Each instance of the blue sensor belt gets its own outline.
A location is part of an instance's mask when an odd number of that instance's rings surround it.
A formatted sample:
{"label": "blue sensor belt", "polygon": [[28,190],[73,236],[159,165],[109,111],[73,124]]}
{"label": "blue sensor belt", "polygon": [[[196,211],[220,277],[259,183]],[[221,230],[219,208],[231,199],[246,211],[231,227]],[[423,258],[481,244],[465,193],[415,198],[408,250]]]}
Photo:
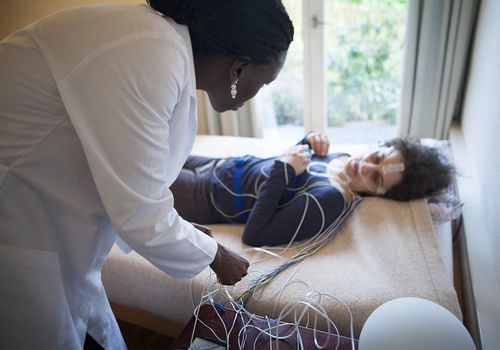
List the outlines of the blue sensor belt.
{"label": "blue sensor belt", "polygon": [[[234,172],[233,181],[233,191],[239,195],[234,196],[234,202],[236,213],[240,213],[245,209],[243,200],[242,196],[238,196],[242,193],[242,176],[245,164],[251,156],[244,156],[236,159],[235,160],[236,167]],[[238,217],[237,221],[242,222],[246,222],[248,217],[248,213],[244,213]]]}

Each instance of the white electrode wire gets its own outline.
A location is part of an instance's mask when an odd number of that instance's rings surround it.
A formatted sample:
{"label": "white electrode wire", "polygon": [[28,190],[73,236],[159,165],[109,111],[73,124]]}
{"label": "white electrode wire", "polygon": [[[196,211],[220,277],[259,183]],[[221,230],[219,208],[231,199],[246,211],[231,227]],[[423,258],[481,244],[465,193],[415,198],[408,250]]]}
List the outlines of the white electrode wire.
{"label": "white electrode wire", "polygon": [[[351,212],[355,205],[350,206],[345,199],[344,202],[344,207],[338,218],[328,227],[322,232],[316,234],[306,242],[298,246],[304,249],[299,252],[305,256],[309,256],[313,254],[334,237],[332,234],[343,222],[345,217]],[[289,204],[301,196],[306,196],[306,204],[299,226],[293,236],[286,248],[278,248],[279,252],[283,253],[290,248],[302,225],[309,206],[309,198],[311,197],[318,207],[322,215],[322,219],[323,221],[322,226],[324,226],[324,213],[318,200],[312,195],[306,192],[298,193],[288,202],[281,205],[280,207],[283,207]],[[285,259],[279,255],[266,250],[276,249],[276,247],[267,247],[265,248],[260,248],[261,252],[264,252],[272,256]],[[233,192],[222,183],[218,177],[216,177],[220,184],[227,190],[234,195],[252,197],[256,198],[256,196],[251,194],[236,194]],[[275,295],[279,294],[280,299],[287,285],[292,283],[288,282],[295,273],[299,270],[297,269],[288,279],[285,284]],[[325,185],[319,183],[311,184],[308,188],[307,186],[310,181],[307,181],[301,188],[309,189],[310,188]],[[226,297],[228,297],[230,303],[234,305],[234,300],[226,289],[225,291]],[[231,329],[229,332],[225,326],[224,327],[226,334],[226,339],[228,340],[229,335],[235,325],[234,320]],[[211,302],[213,302],[212,295],[216,293],[216,291],[207,294]],[[352,315],[348,308],[351,318],[351,335],[353,334]],[[276,312],[277,302],[276,303],[273,311],[273,315]],[[354,343],[353,336],[351,336],[352,345]],[[255,289],[252,294],[255,299]],[[261,186],[266,182],[264,181],[258,189],[260,190]],[[222,341],[215,333],[214,335],[221,341]],[[260,170],[266,175],[263,168]],[[195,317],[197,318],[198,314],[196,313]],[[246,331],[243,331],[246,337]],[[360,201],[359,200],[354,203],[355,204]],[[297,342],[301,342],[299,338]],[[203,302],[203,296],[201,302]],[[252,327],[249,324],[248,327]],[[193,299],[193,304],[194,302],[194,296]],[[261,294],[262,297],[263,290]],[[344,303],[343,305],[347,307]]]}
{"label": "white electrode wire", "polygon": [[[312,240],[319,234],[323,231],[325,224],[325,220],[326,222],[324,211],[316,197],[306,192],[302,192],[298,194],[293,198],[295,199],[301,196],[306,196],[306,201],[303,213],[300,221],[293,235],[289,242],[285,248],[280,248],[280,254],[283,254],[289,250],[292,245],[295,241],[296,236],[297,236],[301,229],[307,213],[309,205],[309,198],[311,198],[316,204],[321,216],[321,225],[317,232],[310,237],[305,243],[306,244],[311,240]],[[280,255],[270,252],[268,252],[269,255],[276,256],[280,256],[281,259],[286,259]],[[268,247],[264,248],[260,247],[258,251],[263,252],[269,249]],[[267,260],[267,259],[259,261],[253,262],[254,263],[262,262]],[[254,248],[248,248],[246,250],[256,249]]]}
{"label": "white electrode wire", "polygon": [[[283,259],[287,259],[286,257],[279,255],[279,254],[283,254],[290,248],[297,250],[304,247],[308,247],[312,242],[318,241],[318,233],[316,235],[300,243],[291,241],[286,247],[266,246],[259,247],[259,251],[263,252],[267,252],[271,255],[276,255]],[[254,250],[257,248],[255,246],[250,248],[246,248],[245,251]],[[263,259],[252,263],[252,264],[269,260],[267,259]],[[270,252],[273,250],[277,250],[278,254],[274,253]],[[324,231],[323,234],[328,232]]]}
{"label": "white electrode wire", "polygon": [[[272,350],[272,337],[269,337],[269,349]],[[269,330],[271,327],[271,325],[269,321],[269,319],[267,316],[265,317],[268,325]]]}
{"label": "white electrode wire", "polygon": [[245,302],[258,288],[263,288],[276,277],[276,275],[291,266],[301,261],[315,253],[335,237],[336,232],[341,228],[349,214],[353,211],[361,199],[360,198],[352,205],[332,224],[329,227],[326,231],[329,234],[325,235],[324,234],[322,239],[314,242],[309,246],[304,249],[273,270],[262,275],[259,279],[254,281],[250,287],[238,297]]}
{"label": "white electrode wire", "polygon": [[[272,339],[276,340],[276,350],[279,350],[279,340],[284,340],[296,335],[297,349],[304,349],[304,345],[300,332],[301,323],[307,317],[307,328],[309,324],[310,311],[315,313],[313,328],[314,342],[317,348],[322,349],[326,348],[330,340],[330,336],[335,335],[337,340],[337,350],[340,343],[339,339],[339,331],[336,325],[328,315],[325,308],[321,305],[322,297],[328,297],[333,299],[344,306],[348,311],[350,318],[351,344],[353,350],[355,349],[352,313],[347,305],[340,299],[331,295],[312,291],[305,294],[305,296],[294,302],[291,302],[285,305],[279,315],[275,326],[272,326],[267,316],[264,318],[248,312],[244,307],[235,302],[226,287],[221,287],[217,290],[211,291],[202,297],[200,304],[196,307],[194,312],[195,320],[191,341],[193,341],[197,322],[208,328],[211,332],[220,342],[225,343],[228,350],[230,336],[234,330],[238,318],[242,319],[242,326],[238,333],[238,349],[244,349],[247,337],[247,331],[250,327],[261,332],[256,336],[252,347],[256,349],[258,339],[262,335],[266,335],[269,337],[270,347],[272,347]],[[224,329],[225,339],[223,339],[208,325],[199,319],[199,310],[205,299],[210,301]],[[227,328],[222,318],[213,304],[214,302],[212,296],[216,294],[219,292],[229,298],[229,301],[235,314],[230,329]],[[266,321],[268,327],[263,329],[256,326],[251,323],[254,318]],[[327,331],[319,331],[317,325],[318,316],[326,321]],[[291,329],[289,334],[280,334],[280,327],[288,325]],[[324,344],[320,344],[318,337],[319,332],[326,334],[327,338]],[[283,322],[284,318],[293,313],[293,323]],[[336,332],[332,334],[330,326],[333,326]],[[244,313],[248,316],[248,321],[245,321]],[[293,281],[286,285],[289,285],[297,282]]]}
{"label": "white electrode wire", "polygon": [[[299,333],[299,325],[303,318],[306,310],[308,311],[306,307],[298,318],[297,315],[297,307],[302,304],[311,309],[324,318],[327,322],[328,331],[327,332],[328,337],[324,345],[319,344],[317,337],[317,314],[315,317],[315,321],[313,329],[314,333],[314,341],[316,346],[321,349],[326,347],[329,341],[331,332],[330,325],[332,325],[336,332],[335,334],[338,340],[339,334],[338,328],[335,323],[328,316],[325,309],[321,306],[319,307],[311,304],[310,300],[300,300],[294,303],[290,303],[284,307],[277,320],[280,321],[285,317],[292,311],[294,311],[294,324],[297,328],[297,332]],[[337,349],[339,345],[339,342],[337,342]],[[290,310],[286,311],[288,307]]]}
{"label": "white electrode wire", "polygon": [[[231,300],[229,300],[230,305],[231,303],[232,309],[235,313],[235,317],[233,321],[233,324],[229,332],[228,337],[229,337],[233,330],[239,315],[241,319],[242,324],[248,324],[253,319],[253,315],[250,315],[249,320],[247,321],[246,322],[243,316],[243,312],[244,312],[248,315],[249,313],[245,310],[243,306],[233,301],[233,299],[231,296]],[[246,333],[245,336],[246,338]],[[238,341],[239,343],[239,338]]]}
{"label": "white electrode wire", "polygon": [[[346,208],[345,202],[344,204],[344,208],[338,218],[328,227],[322,232],[318,232],[305,242],[298,245],[294,248],[300,248],[305,247],[305,250],[306,248],[311,246],[311,244],[315,243],[322,239],[324,237],[322,236],[327,236],[330,232],[329,228],[333,226],[337,223],[339,218],[341,218]],[[316,201],[318,208],[321,208],[319,202]],[[324,217],[324,212],[322,216],[325,221]],[[323,221],[323,225],[324,227],[324,223]],[[299,253],[302,252],[301,250]]]}
{"label": "white electrode wire", "polygon": [[357,204],[362,200],[360,196],[359,199],[352,204],[354,205],[348,205],[344,201],[344,207],[341,213],[334,221],[329,227],[327,227],[323,233],[312,238],[314,241],[302,250],[300,253],[304,253],[310,250],[314,247],[318,248],[307,254],[311,255],[324,245],[334,238],[335,235],[331,234],[339,230],[345,222],[345,220],[349,215],[355,208]]}
{"label": "white electrode wire", "polygon": [[[233,330],[235,326],[237,319],[238,313],[239,315],[238,309],[239,309],[237,305],[234,301],[233,297],[232,297],[227,289],[227,286],[222,286],[223,291],[222,295],[223,294],[228,298],[228,302],[233,306],[233,310],[237,311],[236,312],[236,316],[233,320],[232,324],[229,330],[226,330],[226,337],[228,346],[229,348],[229,337]],[[222,317],[221,320],[223,322]]]}
{"label": "white electrode wire", "polygon": [[[311,255],[307,252],[315,252],[334,237],[334,234],[337,229],[341,227],[345,218],[349,213],[353,210],[354,206],[349,207],[345,202],[344,204],[344,208],[341,214],[324,232],[318,235],[314,236],[306,242],[308,244],[298,253],[294,256],[301,254]],[[284,250],[283,248],[279,248],[279,253],[283,254]],[[270,247],[266,247],[266,249],[271,249]],[[294,259],[293,257],[290,259]]]}
{"label": "white electrode wire", "polygon": [[288,186],[289,182],[287,169],[288,165],[289,164],[285,162],[283,163],[284,165],[284,171],[285,181],[285,185]]}
{"label": "white electrode wire", "polygon": [[[252,325],[250,325],[251,320],[255,319],[254,318],[262,320],[260,321],[265,321],[269,324],[267,325],[270,326],[269,319],[267,316],[264,317],[256,315],[252,313],[251,313],[243,307],[241,307],[242,312],[246,313],[248,317],[249,314],[249,321],[243,326],[238,335],[238,343],[240,344],[240,348],[243,348],[244,342],[245,342],[243,338],[243,342],[240,342],[240,335],[242,330],[246,337],[246,329],[249,328],[255,328],[261,330],[261,329],[256,327]],[[242,319],[244,319],[243,316]]]}
{"label": "white electrode wire", "polygon": [[[285,260],[286,258],[278,254],[271,252],[270,249],[268,249],[260,247],[248,247],[250,248],[246,248],[242,251],[253,251],[270,255],[273,257],[280,259]],[[265,260],[260,260],[253,262],[255,261],[250,262],[253,264],[258,263],[263,261],[267,261],[267,259]]]}
{"label": "white electrode wire", "polygon": [[[307,288],[308,286],[306,283],[300,280],[290,281],[296,274],[299,271],[303,264],[302,261],[284,282],[282,287],[279,290],[265,298],[262,297],[266,289],[266,286],[254,290],[251,295],[253,302],[262,302],[274,299],[277,297],[279,298],[275,302],[275,306],[272,314],[274,318],[276,310],[276,306],[279,301],[279,299],[283,293],[283,292],[290,284],[301,283],[305,284]],[[255,293],[260,290],[259,296]]]}
{"label": "white electrode wire", "polygon": [[255,194],[247,193],[237,193],[233,191],[223,183],[217,175],[215,170],[212,172],[215,179],[219,184],[222,188],[223,188],[229,193],[234,196],[239,197],[246,197],[255,198],[256,200],[257,196]]}
{"label": "white electrode wire", "polygon": [[[248,197],[252,198],[257,199],[258,195],[260,192],[260,188],[266,181],[265,179],[259,186],[257,191],[256,189],[256,184],[260,181],[255,181],[254,186],[255,193],[242,193],[240,194],[233,191],[223,183],[221,179],[217,175],[215,168],[212,172],[215,179],[219,184],[223,188],[232,195],[239,197]],[[305,183],[301,187],[292,188],[286,187],[287,190],[291,190],[297,192],[302,190],[306,188],[312,180],[312,177],[307,179]],[[288,177],[287,168],[288,164],[285,162],[283,162],[284,166],[285,182],[288,186],[289,181]],[[263,175],[268,179],[270,175],[265,172],[266,166],[263,166],[260,170]],[[321,162],[312,162],[308,167],[312,164],[321,165],[326,166]],[[313,175],[317,175],[310,172]],[[260,180],[260,176],[259,178],[256,180]]]}
{"label": "white electrode wire", "polygon": [[[298,225],[287,246],[280,251],[281,254],[285,253],[290,247],[293,243],[295,239],[301,228],[306,216],[308,210],[309,204],[309,198],[307,195],[303,213],[302,214],[301,218]],[[298,198],[298,196],[295,196],[294,199]],[[289,203],[292,201],[288,202]]]}
{"label": "white electrode wire", "polygon": [[[242,322],[242,326],[237,336],[238,347],[239,349],[243,349],[246,342],[247,336],[247,329],[251,323],[254,318],[259,318],[261,317],[256,317],[256,315],[247,311],[243,306],[240,306],[238,310],[238,314],[240,315]],[[248,321],[245,321],[243,314],[246,314],[248,318]],[[243,332],[243,337],[242,335]]]}
{"label": "white electrode wire", "polygon": [[[207,290],[212,284],[211,282],[213,274],[211,270],[207,278],[208,283],[206,283],[206,288],[203,289],[199,304],[194,310],[193,315],[195,319],[192,332],[191,339],[191,344],[193,341],[197,322],[199,322],[209,329],[219,341],[225,343],[225,341],[219,337],[213,329],[207,325],[201,320],[199,318],[199,310],[201,305],[205,304],[207,300],[210,302],[210,305],[215,308],[213,304],[214,302],[213,295],[220,292],[220,287],[212,291]],[[222,319],[215,309],[215,311],[221,321],[225,331],[226,339],[229,339],[227,329]]]}
{"label": "white electrode wire", "polygon": [[[302,340],[300,336],[299,327],[300,322],[305,313],[305,309],[301,314],[301,316],[297,318],[297,308],[293,307],[295,303],[296,302],[291,302],[284,307],[277,320],[279,325],[280,323],[285,323],[281,320],[293,311],[294,313],[294,323],[293,323],[289,325],[293,325],[292,329],[294,330],[290,332],[290,335],[296,334],[297,340],[297,346],[299,349],[303,349],[303,345]],[[276,350],[279,350],[279,343],[276,343]],[[287,308],[289,308],[288,312]]]}
{"label": "white electrode wire", "polygon": [[[292,191],[296,191],[297,192],[303,189],[308,186],[308,184],[314,179],[312,178],[308,178],[305,183],[301,186],[297,187],[288,187],[288,185],[285,189]],[[270,174],[266,173],[266,168],[270,168],[271,166],[265,166],[261,168],[261,173],[267,178],[271,177],[270,176]],[[286,164],[285,162],[284,164]]]}
{"label": "white electrode wire", "polygon": [[328,177],[327,173],[325,172],[317,172],[310,169],[314,166],[322,167],[326,169],[328,166],[328,164],[329,163],[313,161],[315,162],[310,162],[306,168],[306,171],[310,174],[314,176],[323,177]]}
{"label": "white electrode wire", "polygon": [[210,192],[210,196],[211,202],[213,206],[216,210],[218,212],[227,219],[230,219],[235,218],[241,215],[249,212],[252,210],[251,208],[245,209],[237,213],[231,215],[226,213],[220,208],[219,207],[215,201],[215,199],[212,192]]}
{"label": "white electrode wire", "polygon": [[[210,291],[204,291],[199,304],[195,309],[194,313],[195,319],[195,326],[199,322],[209,329],[219,341],[226,343],[229,348],[229,336],[234,330],[238,317],[241,317],[243,325],[245,324],[238,334],[238,344],[245,344],[247,328],[258,328],[250,324],[252,318],[257,316],[250,316],[249,321],[245,321],[242,312],[244,312],[249,315],[255,315],[250,313],[242,306],[235,302],[227,287],[219,285],[217,289]],[[199,309],[203,303],[207,301],[213,306],[214,301],[213,297],[218,293],[226,297],[236,313],[229,330],[227,328],[222,318],[217,314],[223,325],[226,340],[222,339],[215,331],[199,319]],[[350,318],[351,344],[354,347],[354,340],[353,319],[352,314],[348,306],[338,298],[328,294],[311,291],[306,294],[305,299],[295,302],[296,308],[300,305],[305,306],[312,310],[316,313],[313,327],[316,347],[321,348],[325,346],[319,343],[316,333],[317,331],[317,321],[318,315],[327,321],[328,330],[327,335],[331,335],[330,324],[335,328],[337,338],[339,333],[335,323],[329,318],[325,309],[319,304],[324,296],[332,298],[344,306],[348,311]],[[282,321],[292,310],[293,303],[289,303],[282,309],[277,320],[278,323],[276,335],[272,334],[272,330],[277,327],[270,327],[260,331],[275,339],[284,339],[289,338],[292,334],[284,336],[279,336],[279,324],[288,324]],[[297,332],[299,324],[303,319],[305,314],[309,319],[309,310],[307,314],[303,311],[299,316],[296,309],[294,312],[294,322],[287,325],[294,326]],[[279,292],[279,299],[286,287],[294,283],[302,283],[308,288],[307,282],[299,281],[290,281],[298,269],[288,279]],[[297,338],[298,348],[302,348],[302,339],[299,334]],[[208,279],[212,279],[213,274],[208,275]],[[276,303],[272,314],[276,313]],[[191,342],[194,338],[194,330],[193,330]],[[208,288],[214,284],[208,283]],[[303,260],[299,267],[303,264]],[[318,298],[317,302],[314,298]]]}
{"label": "white electrode wire", "polygon": [[[271,326],[267,317],[267,315],[265,319],[268,324],[268,329],[262,329],[248,323],[241,329],[238,335],[239,343],[240,348],[243,348],[244,342],[243,343],[240,341],[241,337],[241,333],[246,332],[246,328],[254,328],[261,331],[261,333],[259,333],[254,341],[254,349],[258,338],[261,334],[267,334],[270,338],[279,339],[286,339],[294,335],[294,331],[285,336],[280,337],[278,333],[280,326],[287,325],[291,326],[294,324],[282,322],[278,322],[276,326]],[[277,329],[276,336],[270,332],[274,329]],[[253,316],[262,320],[263,318],[255,315]],[[244,309],[246,313],[249,312]],[[293,329],[297,329],[294,326]],[[298,340],[301,341],[301,339]]]}
{"label": "white electrode wire", "polygon": [[[323,228],[325,219],[323,210],[317,199],[312,195],[306,192],[304,192],[311,188],[320,186],[331,185],[330,183],[316,183],[309,186],[308,185],[312,180],[312,178],[308,178],[302,187],[292,189],[295,191],[299,191],[291,200],[280,205],[276,208],[280,209],[288,205],[298,198],[303,195],[307,195],[311,196],[318,206],[319,209],[322,216],[322,224],[319,233]],[[266,180],[262,182],[255,194],[249,193],[244,193],[238,194],[233,191],[226,186],[219,178],[216,173],[216,169],[214,169],[213,174],[215,179],[221,186],[225,190],[232,195],[238,197],[248,197],[252,198],[257,199],[260,192],[261,187],[266,183]],[[241,215],[251,212],[251,208],[241,210],[240,212],[233,214],[228,214],[223,211],[216,202],[212,192],[210,192],[210,198],[213,205],[217,212],[218,212],[223,216],[229,219],[233,219]],[[288,183],[288,177],[286,169],[288,164],[284,162],[285,176],[286,183]],[[267,178],[268,176],[263,169],[266,167],[262,167],[261,171]],[[260,179],[260,175],[259,178],[255,181],[254,186],[255,190],[256,185]],[[295,235],[299,232],[300,226],[296,232]]]}
{"label": "white electrode wire", "polygon": [[297,280],[291,281],[291,280],[297,273],[302,267],[304,264],[304,260],[297,265],[297,266],[295,270],[288,278],[284,283],[282,288],[280,288],[279,292],[275,294],[276,298],[276,303],[275,301],[272,314],[274,318],[275,317],[278,304],[285,290],[289,285],[293,284],[300,283],[306,286],[306,288],[309,288],[309,286],[306,282],[301,280]]}
{"label": "white electrode wire", "polygon": [[[262,334],[266,334],[270,336],[270,349],[272,349],[272,344],[271,340],[273,335],[269,333],[267,333],[267,329],[262,329],[250,324],[253,319],[257,318],[261,320],[265,320],[268,325],[268,329],[272,328],[270,324],[269,319],[266,315],[265,318],[248,312],[244,307],[240,307],[239,311],[242,321],[244,324],[238,333],[238,345],[239,349],[243,349],[246,342],[247,330],[249,328],[253,328],[259,330],[260,332],[254,341],[253,347],[255,348],[258,337]],[[244,312],[250,318],[246,323],[242,314]]]}
{"label": "white electrode wire", "polygon": [[[195,319],[193,327],[193,329],[191,337],[191,343],[193,342],[195,334],[196,326],[198,322],[203,325],[210,330],[213,335],[221,342],[223,343],[227,342],[225,340],[220,338],[216,332],[209,326],[199,318],[199,311],[201,307],[204,304],[203,301],[194,309],[193,315]],[[219,318],[220,318],[225,331],[226,337],[227,340],[227,329],[222,319],[218,313],[214,305],[210,304],[214,309]]]}
{"label": "white electrode wire", "polygon": [[[252,211],[252,208],[250,208],[244,209],[237,213],[233,214],[229,214],[224,212],[219,206],[216,202],[214,196],[213,192],[210,192],[210,199],[213,206],[216,210],[218,212],[223,216],[228,219],[232,219],[237,217],[241,215]],[[307,192],[299,192],[290,200],[289,201],[277,206],[278,210],[285,207],[290,204],[294,201],[298,199],[301,195],[308,194]],[[258,198],[256,195],[250,194],[243,194],[239,195],[233,194],[236,196],[243,196]]]}
{"label": "white electrode wire", "polygon": [[341,225],[345,217],[348,213],[350,208],[344,202],[344,207],[341,212],[339,216],[322,232],[313,236],[304,244],[297,246],[303,248],[299,253],[303,253],[308,251],[312,247],[317,245],[321,245],[327,242],[332,238],[333,238],[331,234]]}
{"label": "white electrode wire", "polygon": [[[306,201],[303,213],[300,221],[292,237],[286,247],[280,249],[279,253],[283,254],[288,251],[294,242],[296,237],[300,231],[307,214],[309,205],[309,198],[312,198],[318,207],[321,215],[322,221],[320,228],[309,240],[313,239],[317,235],[322,231],[325,224],[325,217],[324,212],[318,200],[314,196],[310,194],[305,192],[298,195],[295,198],[302,195],[306,197]],[[246,248],[245,251],[252,250],[259,251],[284,260],[287,259],[282,256],[278,254],[270,252],[268,248],[253,247],[251,248]],[[263,259],[251,262],[252,264],[259,263],[269,260],[269,258]]]}
{"label": "white electrode wire", "polygon": [[[308,292],[305,297],[308,299],[310,304],[314,304],[317,308],[321,310],[320,314],[328,322],[329,318],[325,309],[321,304],[321,294],[317,293],[316,292],[316,296],[318,296],[318,300],[317,302],[313,300],[311,296],[312,292]],[[325,341],[325,345],[320,345],[317,339],[317,334],[316,336],[317,328],[317,314],[315,314],[314,323],[314,328],[313,326],[314,334],[313,332],[315,345],[320,349],[325,348],[329,341],[331,332],[330,330],[329,323],[326,324],[328,325],[327,340]],[[335,324],[333,323],[334,326],[336,331],[338,337],[339,332]],[[338,338],[337,337],[337,344],[336,349],[338,348],[339,344]]]}
{"label": "white electrode wire", "polygon": [[[313,195],[307,194],[311,196],[317,205],[319,210],[320,210],[322,217],[322,226],[320,231],[316,233],[317,234],[312,235],[310,239],[299,244],[294,246],[294,248],[299,248],[303,246],[309,246],[310,243],[321,238],[321,230],[323,230],[324,224],[326,220],[325,218],[324,211],[319,203],[319,201]],[[344,207],[341,212],[341,213],[337,219],[330,225],[335,224],[341,219],[348,208],[348,204],[344,201]],[[277,247],[269,247],[265,246],[264,249],[274,249]],[[322,232],[328,234],[328,228]],[[287,247],[288,248],[291,244],[294,241],[291,241]],[[280,252],[281,253],[282,253],[287,250],[286,249]],[[284,249],[282,248],[277,248],[280,249]]]}
{"label": "white electrode wire", "polygon": [[353,350],[355,350],[354,333],[354,325],[353,316],[351,311],[348,305],[339,298],[336,297],[330,294],[316,292],[318,295],[331,298],[333,299],[345,307],[349,315],[350,323],[350,330],[351,346]]}
{"label": "white electrode wire", "polygon": [[[290,334],[283,336],[279,336],[278,332],[276,333],[278,334],[273,334],[269,331],[271,331],[275,329],[278,331],[278,328],[282,326],[293,326],[295,325],[291,323],[281,322],[275,326],[271,326],[271,328],[270,329],[266,328],[264,329],[256,327],[258,326],[248,324],[244,327],[248,328],[252,328],[260,330],[262,332],[256,337],[256,341],[261,334],[267,335],[273,338],[273,339],[277,339],[282,340],[290,338],[293,334],[295,332],[291,332]],[[241,329],[240,332],[242,331]]]}
{"label": "white electrode wire", "polygon": [[316,204],[320,212],[321,216],[321,225],[319,230],[318,230],[319,232],[323,231],[325,224],[325,216],[323,208],[322,209],[321,205],[318,200],[315,196],[309,193],[305,192],[305,194],[313,200]]}
{"label": "white electrode wire", "polygon": [[196,307],[194,308],[193,315],[195,319],[194,321],[193,328],[191,335],[190,344],[192,344],[194,339],[196,327],[196,324],[198,320],[199,307],[202,305],[202,300],[200,300],[200,304]]}
{"label": "white electrode wire", "polygon": [[[244,320],[243,315],[241,315],[243,325],[238,333],[237,337],[239,349],[243,349],[246,342],[247,336],[247,328],[249,328],[251,322],[255,316],[255,315],[250,313],[244,309],[245,313],[250,314],[249,319],[246,323]],[[242,335],[242,331],[243,333],[243,338]]]}
{"label": "white electrode wire", "polygon": [[214,310],[222,325],[224,329],[225,339],[221,339],[215,331],[208,325],[199,318],[199,310],[203,304],[205,304],[202,297],[201,302],[194,311],[195,322],[194,322],[192,335],[191,338],[191,344],[193,341],[197,322],[198,322],[210,330],[213,335],[222,343],[226,344],[227,349],[229,349],[229,338],[230,334],[234,327],[237,319],[237,314],[236,314],[230,329],[229,332],[223,319],[217,311],[217,309],[214,305],[213,299],[209,298],[210,304]]}
{"label": "white electrode wire", "polygon": [[[325,309],[319,304],[315,305],[310,301],[301,301],[302,304],[306,305],[314,311],[316,312],[314,318],[313,334],[314,342],[317,348],[321,349],[326,348],[330,340],[331,331],[330,324],[334,327],[337,337],[339,336],[339,331],[336,325],[328,316]],[[317,325],[318,315],[325,319],[327,327],[328,328],[326,333],[327,335],[326,339],[325,344],[321,345],[318,340],[317,333]],[[337,345],[338,348],[338,342]]]}
{"label": "white electrode wire", "polygon": [[306,201],[302,215],[298,225],[290,241],[286,247],[283,252],[286,252],[290,247],[295,239],[301,228],[303,223],[306,216],[309,205],[309,198],[310,197],[306,196]]}

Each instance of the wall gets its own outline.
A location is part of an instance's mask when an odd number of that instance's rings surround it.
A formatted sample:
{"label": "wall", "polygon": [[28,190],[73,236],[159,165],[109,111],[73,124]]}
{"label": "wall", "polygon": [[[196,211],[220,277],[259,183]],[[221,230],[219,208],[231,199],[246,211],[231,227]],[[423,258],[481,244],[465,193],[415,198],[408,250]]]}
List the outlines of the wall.
{"label": "wall", "polygon": [[498,329],[500,321],[500,134],[500,41],[498,37],[500,32],[500,0],[482,0],[478,19],[464,104],[460,137],[463,148],[455,151],[455,158],[462,160],[466,157],[467,161],[462,163],[462,175],[459,181],[459,190],[464,202],[465,252],[468,258],[471,276],[471,292],[476,308],[473,316],[477,318],[483,349],[498,349],[500,342],[500,335]]}
{"label": "wall", "polygon": [[0,40],[2,39],[12,32],[25,26],[43,16],[62,9],[86,4],[97,3],[115,3],[134,4],[145,3],[145,0],[0,0]]}
{"label": "wall", "polygon": [[474,164],[480,184],[480,189],[484,204],[485,223],[492,243],[491,247],[496,258],[497,276],[497,282],[500,282],[500,129],[500,41],[498,37],[500,30],[500,2],[495,0],[489,0],[482,2],[477,34],[475,41],[475,49],[469,79],[462,120],[463,131],[465,144]]}

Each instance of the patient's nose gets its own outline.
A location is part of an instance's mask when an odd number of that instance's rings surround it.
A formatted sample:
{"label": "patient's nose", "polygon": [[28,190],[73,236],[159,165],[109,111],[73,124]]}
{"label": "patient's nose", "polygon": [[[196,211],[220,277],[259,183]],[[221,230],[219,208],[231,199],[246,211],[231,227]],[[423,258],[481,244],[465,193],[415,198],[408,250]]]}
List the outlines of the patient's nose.
{"label": "patient's nose", "polygon": [[375,164],[369,161],[366,161],[362,163],[360,170],[361,174],[366,175],[370,174],[375,171],[378,171],[379,164]]}

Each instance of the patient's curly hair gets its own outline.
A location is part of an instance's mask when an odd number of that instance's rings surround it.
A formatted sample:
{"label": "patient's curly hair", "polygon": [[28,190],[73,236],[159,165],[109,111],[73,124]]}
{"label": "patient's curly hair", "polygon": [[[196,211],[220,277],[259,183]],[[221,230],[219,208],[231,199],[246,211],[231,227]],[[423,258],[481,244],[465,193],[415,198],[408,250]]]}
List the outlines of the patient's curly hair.
{"label": "patient's curly hair", "polygon": [[400,151],[403,157],[405,169],[402,181],[387,191],[382,197],[398,200],[407,200],[426,197],[448,187],[452,182],[456,173],[454,166],[435,148],[423,144],[416,140],[408,138],[406,139],[396,138],[384,144],[384,146],[391,146]]}

